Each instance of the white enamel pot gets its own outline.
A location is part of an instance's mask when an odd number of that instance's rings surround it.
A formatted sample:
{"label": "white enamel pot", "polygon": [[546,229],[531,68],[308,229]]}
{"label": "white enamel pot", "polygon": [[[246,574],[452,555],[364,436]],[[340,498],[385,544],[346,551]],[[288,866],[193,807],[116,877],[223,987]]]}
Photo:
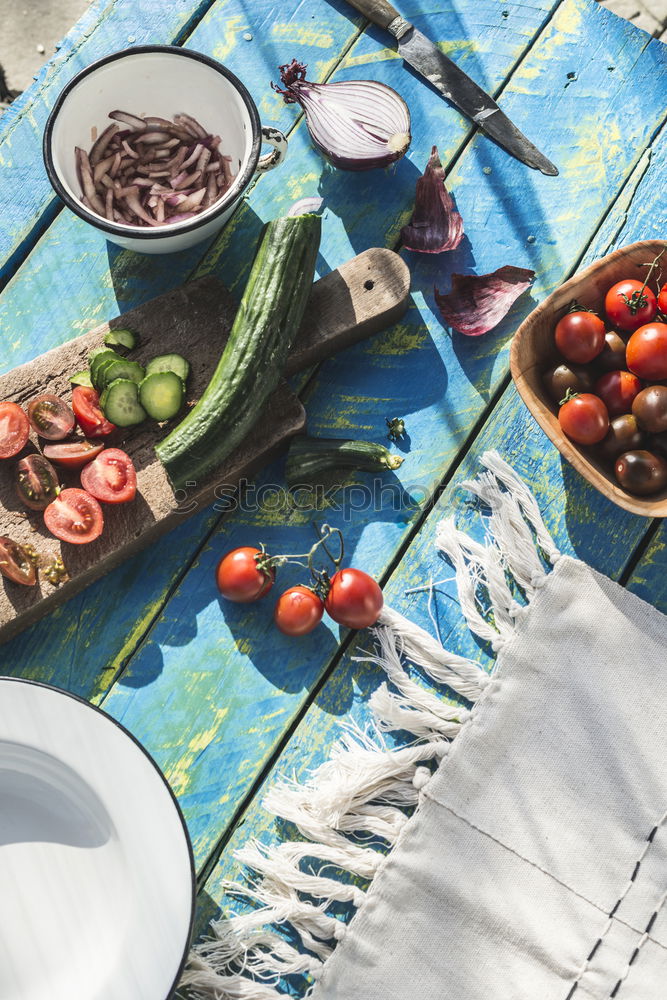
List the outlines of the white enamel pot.
{"label": "white enamel pot", "polygon": [[[74,213],[104,233],[108,240],[124,248],[148,254],[160,254],[184,250],[215,235],[229,219],[254,175],[277,166],[286,156],[287,140],[278,129],[262,127],[256,106],[242,82],[222,64],[198,52],[171,46],[147,45],[118,51],[88,66],[66,85],[52,109],[44,131],[43,152],[47,174],[57,194]],[[107,115],[114,109],[169,118],[182,111],[195,117],[207,130],[222,137],[220,149],[231,157],[235,181],[221,199],[191,219],[157,227],[125,225],[109,220],[83,205],[75,160],[75,146],[90,150],[95,137],[111,123]],[[272,152],[260,157],[263,142],[275,147]]]}

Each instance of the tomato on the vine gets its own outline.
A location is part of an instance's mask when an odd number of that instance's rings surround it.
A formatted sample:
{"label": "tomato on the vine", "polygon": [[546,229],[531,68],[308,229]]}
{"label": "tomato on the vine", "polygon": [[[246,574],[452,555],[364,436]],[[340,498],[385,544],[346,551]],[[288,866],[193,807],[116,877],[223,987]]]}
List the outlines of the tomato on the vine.
{"label": "tomato on the vine", "polygon": [[591,361],[601,353],[605,345],[605,326],[602,320],[594,313],[583,310],[578,310],[569,313],[562,317],[555,328],[555,340],[558,351],[569,361],[579,364],[585,364]]}
{"label": "tomato on the vine", "polygon": [[324,609],[324,604],[321,598],[311,589],[302,585],[291,587],[281,595],[275,607],[274,614],[274,621],[279,630],[287,635],[296,636],[308,634],[318,625],[322,618]]}
{"label": "tomato on the vine", "polygon": [[625,279],[612,286],[608,291],[605,297],[605,313],[612,324],[626,331],[633,331],[652,320],[655,316],[658,306],[656,297],[650,288],[640,281],[633,279]]}
{"label": "tomato on the vine", "polygon": [[267,564],[269,557],[259,549],[245,546],[231,551],[221,558],[216,569],[216,577],[217,585],[223,597],[234,602],[243,603],[253,602],[265,596],[273,585],[275,578],[275,569]]}
{"label": "tomato on the vine", "polygon": [[572,440],[580,444],[591,445],[600,442],[605,436],[609,428],[609,414],[603,401],[597,396],[587,393],[581,393],[565,401],[561,407],[558,416],[559,422],[565,434]]}
{"label": "tomato on the vine", "polygon": [[667,314],[667,283],[664,283],[660,289],[657,298],[657,302],[659,311],[663,314]]}
{"label": "tomato on the vine", "polygon": [[351,567],[336,572],[331,579],[329,591],[325,601],[325,608],[330,617],[339,624],[355,629],[359,629],[370,626],[376,622],[383,606],[383,597],[381,589],[375,580],[365,572]]}
{"label": "tomato on the vine", "polygon": [[594,391],[606,405],[610,418],[631,412],[634,399],[640,393],[642,386],[640,379],[633,373],[626,371],[611,371],[599,378],[595,384]]}
{"label": "tomato on the vine", "polygon": [[655,322],[641,327],[633,333],[627,345],[626,355],[628,368],[639,377],[648,381],[656,382],[667,378],[667,323]]}

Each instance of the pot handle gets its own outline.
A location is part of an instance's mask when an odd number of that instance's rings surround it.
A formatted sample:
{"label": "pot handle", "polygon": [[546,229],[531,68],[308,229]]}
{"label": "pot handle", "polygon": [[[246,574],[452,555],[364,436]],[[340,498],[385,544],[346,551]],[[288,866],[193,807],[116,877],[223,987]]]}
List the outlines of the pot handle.
{"label": "pot handle", "polygon": [[267,172],[280,164],[285,158],[287,154],[288,141],[284,134],[278,129],[271,127],[261,126],[261,134],[263,142],[274,147],[273,151],[264,155],[259,158],[257,166],[257,173]]}

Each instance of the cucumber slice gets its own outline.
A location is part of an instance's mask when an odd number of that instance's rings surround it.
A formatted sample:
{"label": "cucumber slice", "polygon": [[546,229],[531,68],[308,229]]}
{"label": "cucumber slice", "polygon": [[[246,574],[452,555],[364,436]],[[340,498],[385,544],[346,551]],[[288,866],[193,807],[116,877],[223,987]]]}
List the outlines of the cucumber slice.
{"label": "cucumber slice", "polygon": [[129,350],[135,349],[139,342],[138,335],[129,329],[110,329],[103,340],[105,344],[111,347],[122,346]]}
{"label": "cucumber slice", "polygon": [[107,347],[102,349],[97,349],[89,354],[89,362],[91,378],[94,385],[98,385],[98,373],[102,364],[107,361],[116,360],[123,360],[119,354]]}
{"label": "cucumber slice", "polygon": [[142,366],[135,361],[127,360],[122,360],[118,361],[112,360],[108,363],[104,361],[98,370],[98,383],[103,389],[107,385],[118,379],[128,379],[138,384],[145,378],[145,372]]}
{"label": "cucumber slice", "polygon": [[89,387],[92,387],[92,382],[89,368],[72,375],[69,380],[72,385],[81,385]]}
{"label": "cucumber slice", "polygon": [[147,375],[139,387],[139,397],[141,404],[149,415],[155,420],[162,421],[170,419],[178,413],[183,403],[185,389],[182,379],[173,371],[161,371]]}
{"label": "cucumber slice", "polygon": [[156,356],[146,364],[146,375],[168,371],[173,372],[180,377],[183,382],[187,380],[190,370],[189,362],[179,354],[173,353]]}
{"label": "cucumber slice", "polygon": [[124,427],[135,425],[143,421],[147,415],[138,398],[138,388],[137,383],[128,379],[117,379],[106,387],[100,399],[100,405],[106,417],[117,426]]}

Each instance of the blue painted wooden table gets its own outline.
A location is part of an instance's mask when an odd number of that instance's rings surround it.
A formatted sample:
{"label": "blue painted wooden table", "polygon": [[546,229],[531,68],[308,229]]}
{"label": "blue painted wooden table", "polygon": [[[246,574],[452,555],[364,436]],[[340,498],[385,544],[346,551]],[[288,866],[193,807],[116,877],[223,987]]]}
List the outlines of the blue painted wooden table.
{"label": "blue painted wooden table", "polygon": [[[431,629],[424,594],[405,592],[444,574],[433,545],[434,527],[444,509],[463,508],[452,487],[473,470],[483,449],[496,447],[532,485],[558,544],[667,611],[666,537],[663,525],[632,516],[603,499],[562,460],[519,401],[508,375],[508,348],[512,332],[532,307],[579,267],[635,239],[666,236],[667,48],[589,0],[404,0],[400,10],[477,80],[560,168],[559,178],[544,177],[511,159],[405,68],[382,36],[341,0],[285,0],[279,7],[267,0],[96,0],[31,87],[0,119],[2,212],[0,232],[2,367],[4,371],[197,275],[216,274],[238,295],[245,281],[260,226],[302,196],[321,193],[325,204],[319,272],[324,273],[371,245],[395,247],[412,208],[415,182],[437,143],[467,234],[456,252],[431,257],[405,252],[413,277],[409,311],[399,325],[323,364],[300,387],[312,435],[384,439],[386,416],[403,415],[410,433],[392,502],[361,510],[349,493],[341,510],[327,510],[326,519],[344,529],[350,561],[378,576],[392,605]],[[271,625],[272,606],[222,606],[212,573],[222,551],[263,541],[271,551],[305,551],[313,540],[312,514],[277,509],[270,489],[258,503],[228,516],[207,508],[0,650],[0,672],[48,681],[90,699],[123,722],[155,756],[180,800],[192,837],[200,885],[199,928],[224,905],[223,879],[239,874],[232,853],[252,832],[267,840],[275,836],[273,820],[260,807],[262,789],[278,772],[302,774],[324,758],[347,720],[366,718],[368,696],[379,680],[373,668],[352,659],[360,638],[328,623],[301,641],[285,640]],[[180,254],[156,258],[120,251],[56,202],[43,170],[40,147],[43,122],[63,84],[86,64],[115,49],[148,42],[175,43],[207,53],[228,65],[252,92],[263,121],[290,134],[287,165],[260,178],[220,238]],[[414,136],[407,156],[387,173],[350,174],[329,169],[311,146],[302,117],[270,90],[269,82],[292,56],[308,63],[313,80],[371,78],[389,83],[405,97],[411,109]],[[465,338],[442,328],[432,287],[446,288],[452,272],[489,272],[506,263],[534,269],[536,282],[497,329],[482,338]],[[473,651],[449,582],[438,587],[437,613],[443,642],[458,651]],[[284,484],[280,461],[260,475],[258,485]]]}

